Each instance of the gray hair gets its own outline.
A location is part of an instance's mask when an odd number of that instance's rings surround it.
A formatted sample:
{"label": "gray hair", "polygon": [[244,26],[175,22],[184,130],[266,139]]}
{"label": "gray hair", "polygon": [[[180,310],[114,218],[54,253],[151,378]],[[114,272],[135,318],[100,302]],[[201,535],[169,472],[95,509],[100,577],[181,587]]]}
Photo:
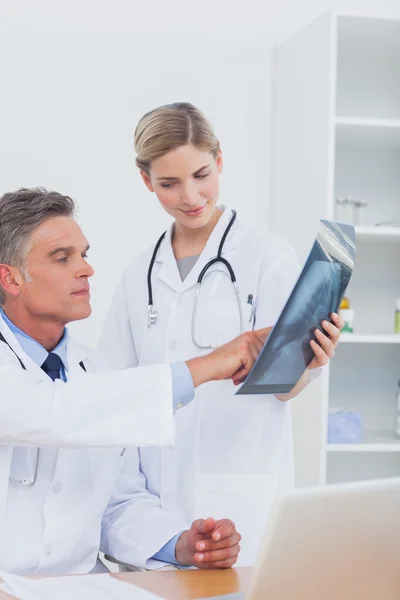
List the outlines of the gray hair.
{"label": "gray hair", "polygon": [[[34,188],[21,188],[16,191],[3,194],[0,198],[0,264],[5,264],[19,268],[26,278],[26,261],[30,247],[31,237],[33,233],[43,222],[52,217],[62,216],[73,217],[76,209],[75,202],[68,196],[40,187]],[[5,297],[0,285],[0,306],[4,305]]]}

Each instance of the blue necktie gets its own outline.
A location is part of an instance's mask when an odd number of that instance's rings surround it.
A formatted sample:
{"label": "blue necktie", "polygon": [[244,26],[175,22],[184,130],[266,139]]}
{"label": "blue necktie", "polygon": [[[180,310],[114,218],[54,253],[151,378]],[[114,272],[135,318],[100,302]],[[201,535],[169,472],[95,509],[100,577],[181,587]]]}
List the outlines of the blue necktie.
{"label": "blue necktie", "polygon": [[61,370],[62,362],[60,358],[57,354],[50,352],[48,356],[41,366],[42,370],[44,370],[53,381],[56,379],[60,379],[61,375]]}

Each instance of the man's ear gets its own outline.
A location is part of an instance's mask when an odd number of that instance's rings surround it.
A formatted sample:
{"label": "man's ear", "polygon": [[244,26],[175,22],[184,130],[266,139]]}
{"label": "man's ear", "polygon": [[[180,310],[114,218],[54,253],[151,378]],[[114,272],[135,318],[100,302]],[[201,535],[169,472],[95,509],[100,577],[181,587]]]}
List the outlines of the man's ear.
{"label": "man's ear", "polygon": [[16,297],[19,295],[21,287],[22,280],[22,276],[19,270],[15,267],[5,264],[0,264],[0,286],[5,294],[7,294]]}

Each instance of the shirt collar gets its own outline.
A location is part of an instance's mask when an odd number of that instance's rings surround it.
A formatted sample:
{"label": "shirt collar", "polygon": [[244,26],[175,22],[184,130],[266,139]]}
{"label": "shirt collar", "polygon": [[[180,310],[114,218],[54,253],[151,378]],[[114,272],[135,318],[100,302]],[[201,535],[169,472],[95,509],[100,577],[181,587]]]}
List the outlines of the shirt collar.
{"label": "shirt collar", "polygon": [[[0,313],[3,319],[11,331],[26,354],[39,366],[41,366],[50,353],[39,343],[15,325],[7,316],[1,308]],[[52,352],[58,355],[62,362],[65,369],[68,371],[67,354],[67,330],[65,329],[62,338],[56,347]]]}

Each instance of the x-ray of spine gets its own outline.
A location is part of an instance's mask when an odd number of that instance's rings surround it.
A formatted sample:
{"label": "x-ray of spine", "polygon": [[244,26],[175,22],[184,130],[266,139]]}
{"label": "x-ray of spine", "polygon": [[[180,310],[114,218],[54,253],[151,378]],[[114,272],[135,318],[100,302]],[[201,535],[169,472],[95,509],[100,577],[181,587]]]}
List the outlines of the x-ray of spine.
{"label": "x-ray of spine", "polygon": [[323,320],[331,320],[331,313],[338,312],[340,304],[350,280],[354,266],[356,251],[354,226],[321,219],[318,229],[317,235],[310,253],[299,277],[258,359],[237,394],[251,394],[288,393],[296,384],[314,356],[310,343],[311,339],[315,339],[314,332],[316,328],[320,327]]}

